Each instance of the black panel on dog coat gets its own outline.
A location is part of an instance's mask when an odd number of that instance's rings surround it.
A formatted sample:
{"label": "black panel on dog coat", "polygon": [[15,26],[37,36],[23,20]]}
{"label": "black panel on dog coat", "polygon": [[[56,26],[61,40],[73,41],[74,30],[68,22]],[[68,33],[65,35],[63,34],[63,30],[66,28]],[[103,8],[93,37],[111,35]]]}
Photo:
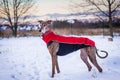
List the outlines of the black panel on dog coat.
{"label": "black panel on dog coat", "polygon": [[88,45],[80,44],[71,44],[63,43],[59,43],[59,49],[57,53],[57,55],[62,56],[66,55],[77,50],[82,48],[89,47]]}

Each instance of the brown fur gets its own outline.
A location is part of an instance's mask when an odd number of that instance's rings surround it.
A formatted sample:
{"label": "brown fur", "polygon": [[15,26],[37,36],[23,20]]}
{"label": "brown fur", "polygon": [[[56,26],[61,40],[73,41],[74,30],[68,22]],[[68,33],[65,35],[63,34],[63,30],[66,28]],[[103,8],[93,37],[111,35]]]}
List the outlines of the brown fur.
{"label": "brown fur", "polygon": [[[93,64],[98,70],[100,72],[102,72],[102,69],[97,62],[96,57],[96,48],[94,47],[89,47],[81,49],[81,53],[80,56],[83,61],[87,66],[88,67],[88,71],[91,71],[92,67],[88,61],[88,56],[90,60]],[[52,77],[54,77],[55,71],[55,67],[56,69],[58,74],[60,71],[58,63],[57,56],[56,54],[59,48],[59,43],[55,42],[54,42],[48,46],[48,49],[50,53],[52,61]]]}
{"label": "brown fur", "polygon": [[[88,57],[89,58],[92,64],[97,68],[99,72],[102,72],[102,69],[97,62],[96,57],[96,53],[98,57],[102,58],[106,58],[108,55],[109,54],[105,51],[101,51],[101,52],[105,52],[106,54],[106,56],[104,57],[102,57],[98,55],[96,47],[89,47],[80,49],[81,51],[80,56],[83,61],[86,65],[88,69],[88,71],[91,71],[92,67],[88,61]],[[48,47],[48,49],[50,53],[52,61],[52,77],[54,77],[55,71],[55,67],[56,69],[58,74],[60,71],[57,58],[57,53],[59,49],[59,43],[54,41],[54,42],[51,43]],[[41,25],[41,29],[43,29],[43,27],[44,27],[46,27],[44,29],[49,30],[51,28],[49,26],[45,26],[47,27],[43,26],[42,26],[43,25],[46,25],[46,23],[44,24],[42,21]]]}

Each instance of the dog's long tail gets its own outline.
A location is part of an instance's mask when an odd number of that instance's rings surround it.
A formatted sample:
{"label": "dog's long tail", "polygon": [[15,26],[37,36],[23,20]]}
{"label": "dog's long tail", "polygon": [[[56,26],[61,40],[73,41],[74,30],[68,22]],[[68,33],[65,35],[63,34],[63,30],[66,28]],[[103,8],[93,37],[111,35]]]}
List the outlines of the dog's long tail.
{"label": "dog's long tail", "polygon": [[[103,50],[100,50],[96,48],[96,53],[99,58],[103,59],[107,57],[108,56],[108,52]],[[106,54],[104,55],[106,56],[103,56],[99,55],[98,51],[99,51]]]}

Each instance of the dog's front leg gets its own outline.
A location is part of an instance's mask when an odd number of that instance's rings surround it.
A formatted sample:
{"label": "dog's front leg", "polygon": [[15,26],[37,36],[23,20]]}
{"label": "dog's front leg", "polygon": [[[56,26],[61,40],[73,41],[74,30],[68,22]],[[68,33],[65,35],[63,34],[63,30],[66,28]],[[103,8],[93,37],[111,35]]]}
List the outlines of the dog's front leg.
{"label": "dog's front leg", "polygon": [[58,74],[59,73],[60,73],[59,67],[57,59],[57,55],[53,55],[52,58],[52,77],[54,77],[55,71],[55,66]]}
{"label": "dog's front leg", "polygon": [[53,55],[54,50],[53,52],[53,46],[52,45],[48,47],[49,52],[50,52],[52,64],[52,77],[54,77],[55,71],[55,63],[56,59],[55,61],[55,55]]}
{"label": "dog's front leg", "polygon": [[60,73],[58,62],[57,57],[56,55],[55,59],[56,57],[55,61],[56,59],[56,65],[57,73]]}
{"label": "dog's front leg", "polygon": [[57,60],[57,52],[59,48],[59,44],[55,42],[53,42],[48,48],[51,56],[52,62],[52,77],[54,77],[55,71],[55,67],[56,67],[58,74],[60,72]]}
{"label": "dog's front leg", "polygon": [[52,57],[52,77],[54,77],[55,71],[55,66],[57,70],[57,73],[60,73],[59,67],[57,59],[57,57],[58,56],[54,55]]}
{"label": "dog's front leg", "polygon": [[55,71],[55,66],[56,60],[55,59],[55,55],[52,55],[52,77],[54,77]]}

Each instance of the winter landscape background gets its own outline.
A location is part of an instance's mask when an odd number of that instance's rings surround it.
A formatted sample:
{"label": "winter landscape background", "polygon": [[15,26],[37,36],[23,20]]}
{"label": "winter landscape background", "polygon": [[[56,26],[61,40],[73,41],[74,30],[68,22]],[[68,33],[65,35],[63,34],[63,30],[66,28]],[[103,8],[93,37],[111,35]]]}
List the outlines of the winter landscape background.
{"label": "winter landscape background", "polygon": [[[120,78],[120,54],[119,56],[120,50],[120,38],[118,35],[116,38],[115,36],[113,41],[108,41],[108,36],[104,36],[98,35],[100,36],[84,36],[94,40],[98,49],[102,49],[108,51],[109,55],[107,58],[103,59],[101,59],[97,57],[98,62],[101,66],[103,69],[103,73],[99,73],[95,67],[93,67],[91,72],[88,72],[87,69],[86,65],[84,64],[80,58],[80,51],[77,51],[70,54],[62,57],[58,57],[58,59],[60,67],[61,72],[59,74],[55,74],[55,78],[51,78],[51,60],[50,55],[45,44],[40,37],[21,37],[13,38],[15,37],[7,38],[0,38],[0,80],[119,80]],[[105,54],[99,53],[102,55],[104,55]]]}
{"label": "winter landscape background", "polygon": [[[120,80],[120,40],[120,0],[89,0],[91,1],[95,1],[95,5],[87,2],[84,3],[84,1],[90,1],[88,0],[0,0],[0,80]],[[51,21],[52,27],[55,33],[57,33],[61,35],[69,35],[78,36],[78,35],[90,38],[90,39],[94,40],[98,49],[105,50],[109,53],[108,57],[104,59],[101,59],[97,57],[97,60],[100,65],[103,69],[103,73],[99,73],[95,67],[93,66],[91,72],[88,72],[86,65],[83,62],[80,58],[80,50],[74,52],[68,55],[61,57],[59,55],[58,59],[60,67],[60,71],[62,71],[58,74],[55,74],[55,78],[51,78],[51,58],[46,45],[42,40],[40,37],[41,34],[39,32],[40,26],[40,22],[42,21]],[[113,41],[108,40],[108,38],[110,39],[114,35]],[[99,52],[100,55],[104,56],[104,54]],[[113,35],[111,34],[113,29]]]}

